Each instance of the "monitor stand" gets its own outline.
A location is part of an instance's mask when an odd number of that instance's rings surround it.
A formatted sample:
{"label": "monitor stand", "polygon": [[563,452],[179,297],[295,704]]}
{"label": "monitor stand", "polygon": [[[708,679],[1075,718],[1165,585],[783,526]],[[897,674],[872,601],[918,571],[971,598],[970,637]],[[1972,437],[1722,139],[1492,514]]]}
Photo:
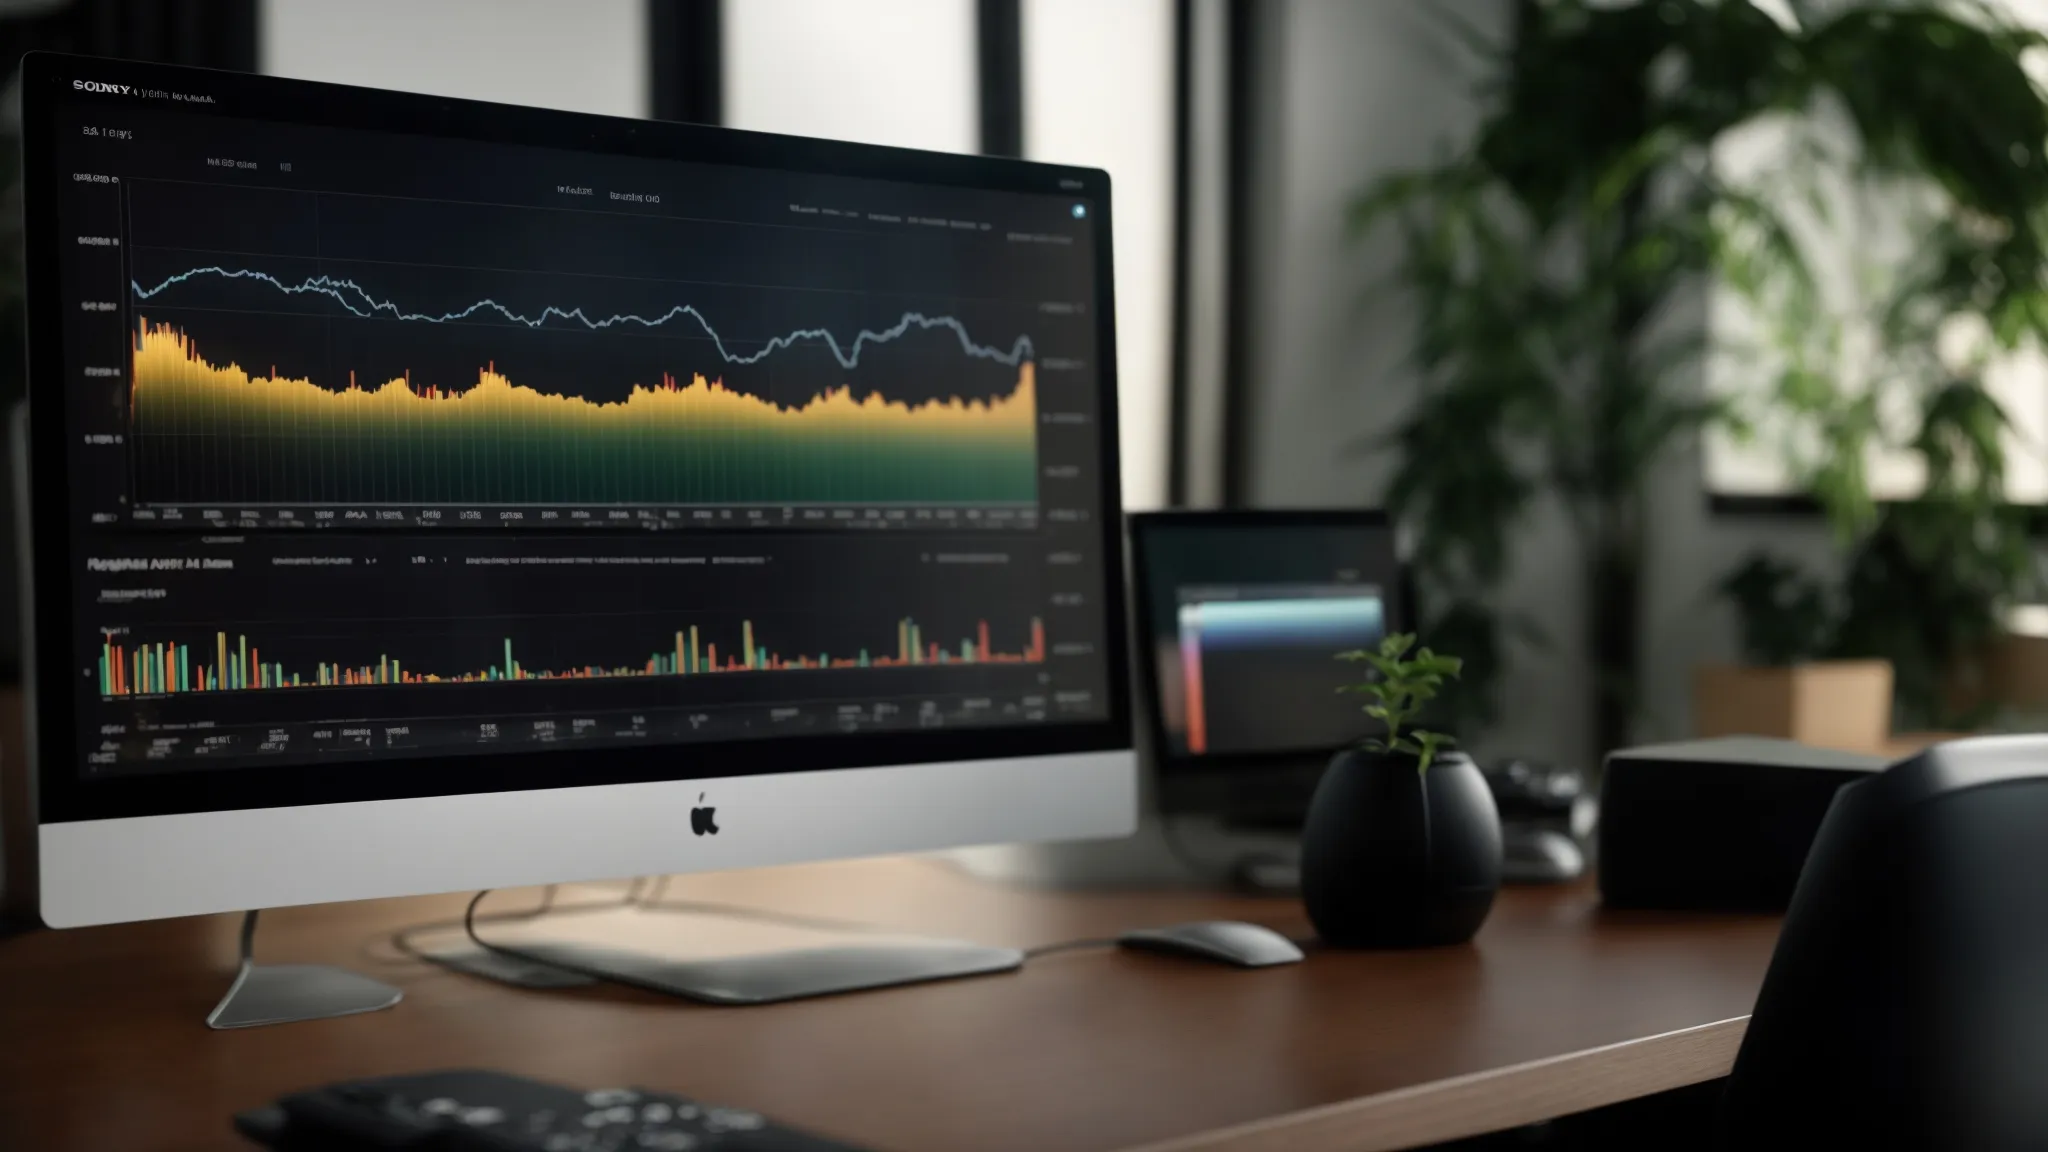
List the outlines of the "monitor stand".
{"label": "monitor stand", "polygon": [[[465,933],[477,948],[519,966],[533,966],[711,1004],[758,1005],[840,993],[1014,971],[1025,961],[1021,950],[884,933],[872,927],[753,909],[662,900],[666,877],[655,890],[611,906],[559,908],[549,916],[474,917],[474,902]],[[677,933],[678,914],[730,919],[758,934],[780,931],[826,940],[813,946],[785,947],[789,937],[773,940],[766,949],[727,955],[662,955],[661,945],[691,945],[718,934]],[[575,923],[595,924],[597,939],[573,939],[568,928]],[[533,984],[472,964],[470,973],[510,983]],[[499,928],[489,940],[478,928]]]}
{"label": "monitor stand", "polygon": [[322,965],[257,965],[253,958],[253,945],[259,914],[253,910],[245,913],[240,932],[239,965],[233,984],[205,1020],[211,1029],[230,1029],[337,1017],[374,1011],[394,1006],[403,997],[400,989],[346,970]]}

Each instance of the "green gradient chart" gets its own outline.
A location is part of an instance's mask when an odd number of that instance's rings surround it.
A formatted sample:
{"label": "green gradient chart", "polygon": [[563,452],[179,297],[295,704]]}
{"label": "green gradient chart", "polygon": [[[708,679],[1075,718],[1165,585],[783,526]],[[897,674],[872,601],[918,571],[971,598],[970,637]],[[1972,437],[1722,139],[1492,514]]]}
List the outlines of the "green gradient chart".
{"label": "green gradient chart", "polygon": [[252,374],[234,363],[209,363],[186,332],[144,319],[136,335],[130,412],[143,499],[156,502],[341,503],[973,504],[1028,503],[1037,500],[1035,365],[1021,362],[1013,391],[987,400],[939,399],[912,405],[839,387],[796,405],[780,405],[697,375],[685,383],[672,376],[634,387],[622,401],[605,403],[523,387],[487,365],[460,390],[401,377],[370,385]]}

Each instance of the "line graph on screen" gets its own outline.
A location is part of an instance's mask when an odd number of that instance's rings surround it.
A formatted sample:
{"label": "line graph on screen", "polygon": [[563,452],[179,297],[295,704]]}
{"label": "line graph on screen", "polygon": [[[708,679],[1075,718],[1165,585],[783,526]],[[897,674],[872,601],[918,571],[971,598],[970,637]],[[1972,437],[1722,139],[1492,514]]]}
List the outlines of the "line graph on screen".
{"label": "line graph on screen", "polygon": [[[654,222],[603,219],[604,232],[561,236],[504,207],[492,219],[374,198],[324,199],[310,212],[290,193],[243,193],[237,206],[254,224],[227,229],[226,208],[163,189],[148,192],[128,270],[131,357],[127,403],[137,504],[1026,505],[1036,502],[1039,366],[1032,337],[1013,317],[918,306],[826,284],[881,273],[862,264],[838,271],[800,247],[751,255],[765,266],[751,283],[632,274],[739,257],[741,252],[663,242]],[[555,247],[523,254],[517,267],[483,264],[538,236]],[[278,250],[225,253],[219,246],[247,234]]]}

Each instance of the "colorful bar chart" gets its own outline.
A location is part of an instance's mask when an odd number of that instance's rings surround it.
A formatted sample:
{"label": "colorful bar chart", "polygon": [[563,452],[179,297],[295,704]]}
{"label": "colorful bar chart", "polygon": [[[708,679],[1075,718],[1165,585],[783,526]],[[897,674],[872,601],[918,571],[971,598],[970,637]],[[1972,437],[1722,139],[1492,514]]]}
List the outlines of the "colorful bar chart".
{"label": "colorful bar chart", "polygon": [[828,651],[783,653],[762,643],[751,620],[741,622],[740,643],[721,658],[718,645],[693,625],[674,631],[672,640],[639,664],[533,669],[520,662],[511,638],[504,638],[501,657],[491,665],[453,673],[423,672],[383,653],[372,663],[316,662],[309,667],[289,670],[282,661],[266,661],[246,635],[217,631],[210,648],[175,642],[119,643],[112,632],[103,636],[97,682],[101,696],[113,697],[298,688],[612,678],[944,665],[1035,664],[1045,660],[1046,644],[1042,621],[1033,617],[1022,649],[1002,652],[991,647],[988,622],[978,622],[974,635],[950,647],[926,640],[914,619],[898,620],[894,650],[834,654]]}

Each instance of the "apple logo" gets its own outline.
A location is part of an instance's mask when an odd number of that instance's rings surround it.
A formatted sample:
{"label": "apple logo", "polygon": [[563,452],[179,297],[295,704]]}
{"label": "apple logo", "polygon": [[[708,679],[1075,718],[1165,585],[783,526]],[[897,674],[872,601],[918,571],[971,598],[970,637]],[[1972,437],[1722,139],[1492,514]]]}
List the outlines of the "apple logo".
{"label": "apple logo", "polygon": [[[690,824],[692,832],[698,836],[718,834],[719,829],[715,821],[715,807],[700,806],[690,809]],[[704,794],[700,793],[699,801],[700,805],[704,798]]]}

